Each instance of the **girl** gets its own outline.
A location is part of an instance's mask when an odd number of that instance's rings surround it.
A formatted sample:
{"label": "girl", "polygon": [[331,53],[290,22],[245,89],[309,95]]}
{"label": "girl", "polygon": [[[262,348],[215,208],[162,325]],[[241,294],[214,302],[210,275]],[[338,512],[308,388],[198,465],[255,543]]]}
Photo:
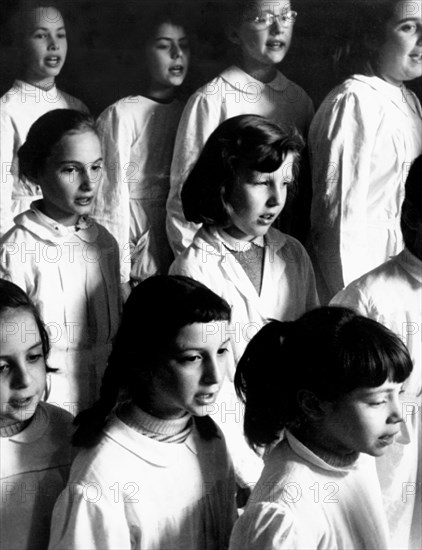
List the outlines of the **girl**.
{"label": "girl", "polygon": [[48,112],[37,120],[29,131],[26,142],[18,151],[20,173],[43,190],[43,199],[34,202],[30,209],[15,218],[16,225],[0,240],[0,274],[23,288],[39,308],[49,327],[53,345],[50,362],[57,371],[53,374],[50,400],[65,408],[72,407],[72,413],[91,405],[96,398],[112,339],[117,329],[119,314],[119,267],[117,243],[107,230],[88,218],[95,191],[101,177],[102,157],[100,144],[93,121],[88,115],[73,110],[61,109]]}
{"label": "girl", "polygon": [[230,359],[226,326],[230,319],[230,308],[226,302],[199,283],[184,277],[155,276],[145,280],[134,289],[124,307],[123,317],[103,381],[100,400],[75,420],[80,425],[73,441],[83,448],[75,460],[68,485],[56,503],[52,522],[51,549],[94,549],[136,548],[143,550],[174,549],[223,549],[227,547],[234,516],[234,487],[232,471],[222,435],[206,413],[214,402]]}
{"label": "girl", "polygon": [[71,459],[71,446],[72,416],[67,412],[52,405],[40,401],[46,390],[46,373],[51,371],[46,362],[50,346],[47,332],[34,305],[20,288],[6,280],[0,279],[0,332],[1,338],[0,361],[0,462],[1,474],[0,521],[1,525],[0,538],[1,547],[19,550],[44,550],[48,544],[51,516],[55,500],[67,481]]}
{"label": "girl", "polygon": [[19,3],[14,20],[14,38],[19,51],[19,74],[11,89],[0,99],[1,106],[0,141],[0,165],[2,169],[0,201],[0,237],[13,226],[13,217],[28,209],[33,200],[41,198],[41,191],[39,187],[30,182],[24,177],[19,177],[17,152],[25,140],[30,127],[39,117],[51,110],[61,108],[69,108],[87,112],[87,108],[81,101],[56,88],[55,79],[60,73],[65,61],[67,52],[67,43],[65,25],[61,12],[54,0],[43,1],[38,0]]}
{"label": "girl", "polygon": [[182,85],[188,70],[190,53],[187,32],[180,13],[180,6],[161,5],[146,17],[144,32],[137,30],[144,38],[141,50],[144,61],[144,81],[140,86],[140,94],[124,98],[107,108],[99,117],[99,127],[101,132],[107,173],[98,194],[94,213],[97,220],[104,224],[118,240],[122,256],[122,282],[137,282],[156,272],[166,273],[173,258],[167,239],[165,227],[165,207],[169,186],[169,174],[175,136],[183,105],[176,97],[176,91]]}
{"label": "girl", "polygon": [[245,433],[252,447],[260,451],[278,442],[284,429],[284,439],[276,445],[267,457],[263,473],[251,496],[244,513],[234,527],[230,544],[230,550],[359,548],[384,549],[390,547],[388,529],[382,508],[381,496],[373,459],[360,453],[373,456],[382,456],[400,430],[402,410],[399,395],[403,383],[412,370],[412,361],[402,340],[379,323],[360,316],[347,309],[325,307],[309,312],[293,323],[271,322],[262,329],[251,342],[237,368],[235,382],[236,388],[245,403]]}
{"label": "girl", "polygon": [[422,317],[422,157],[420,155],[411,166],[405,185],[405,194],[401,216],[401,225],[405,247],[398,255],[356,280],[334,297],[331,303],[352,308],[366,316],[382,323],[404,339],[416,367],[405,384],[404,402],[405,420],[402,430],[402,437],[381,457],[377,458],[377,470],[379,476],[391,532],[393,537],[393,548],[408,548],[417,549],[422,547],[421,526],[421,499],[422,479],[420,450],[422,438],[421,428],[422,342],[419,329]]}
{"label": "girl", "polygon": [[[240,115],[223,122],[211,135],[183,188],[182,197],[186,220],[204,223],[191,245],[175,260],[170,269],[170,273],[186,275],[200,281],[229,302],[232,307],[232,343],[236,361],[240,358],[249,340],[269,319],[292,320],[318,304],[313,271],[307,252],[297,240],[270,227],[284,207],[288,190],[296,176],[301,142],[300,137],[283,132],[277,125],[257,115]],[[256,465],[257,460],[244,443],[239,416],[240,404],[236,398],[232,384],[228,384],[220,399],[239,412],[228,419],[221,415],[221,426],[226,435],[240,477],[245,484],[255,482],[260,471],[255,467],[250,472],[244,454]],[[224,413],[221,405],[218,413]],[[229,381],[234,379],[231,371]]]}
{"label": "girl", "polygon": [[329,94],[317,112],[309,134],[313,184],[313,197],[311,217],[311,248],[321,300],[326,303],[341,289],[355,279],[401,251],[402,243],[399,220],[404,191],[405,167],[422,152],[422,109],[417,97],[405,87],[404,82],[422,76],[421,49],[422,32],[421,15],[421,3],[403,0],[365,0],[353,9],[358,18],[355,31],[344,50],[349,54],[339,58],[347,64],[351,76]]}
{"label": "girl", "polygon": [[225,3],[227,19],[225,23],[226,34],[231,43],[235,44],[239,53],[236,65],[230,67],[193,94],[186,105],[178,128],[171,170],[170,192],[167,204],[167,232],[173,251],[179,253],[189,246],[199,226],[186,220],[182,210],[180,192],[189,172],[199,155],[207,139],[220,123],[229,118],[243,114],[255,114],[265,116],[280,124],[294,125],[302,135],[306,136],[314,111],[312,102],[304,90],[289,80],[275,68],[283,60],[289,49],[297,13],[292,10],[290,1],[270,0],[231,0]]}

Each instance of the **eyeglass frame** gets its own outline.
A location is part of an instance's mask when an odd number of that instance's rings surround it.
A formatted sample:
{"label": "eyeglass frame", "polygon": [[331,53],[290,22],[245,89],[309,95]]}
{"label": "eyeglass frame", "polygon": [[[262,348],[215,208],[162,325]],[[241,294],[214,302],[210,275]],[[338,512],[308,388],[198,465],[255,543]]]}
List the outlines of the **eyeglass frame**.
{"label": "eyeglass frame", "polygon": [[[262,14],[256,16],[252,18],[245,18],[245,21],[253,26],[258,29],[265,29],[269,28],[274,25],[274,24],[277,19],[282,27],[290,27],[294,25],[298,16],[298,12],[294,10],[288,10],[280,14],[276,14],[272,12],[266,12]],[[260,22],[256,20],[260,18],[263,19],[265,18],[265,22],[260,23]]]}

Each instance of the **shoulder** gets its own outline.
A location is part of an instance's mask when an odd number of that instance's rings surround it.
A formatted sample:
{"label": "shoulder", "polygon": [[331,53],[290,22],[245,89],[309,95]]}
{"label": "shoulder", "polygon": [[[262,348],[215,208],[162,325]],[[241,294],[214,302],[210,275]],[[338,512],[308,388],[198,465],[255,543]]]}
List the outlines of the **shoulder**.
{"label": "shoulder", "polygon": [[81,111],[88,113],[90,111],[87,107],[82,101],[66,92],[58,88],[57,89],[57,93],[68,106],[71,109],[73,109]]}
{"label": "shoulder", "polygon": [[138,95],[134,96],[129,96],[122,98],[104,109],[97,119],[100,121],[113,117],[127,117],[136,116],[149,102],[145,97]]}

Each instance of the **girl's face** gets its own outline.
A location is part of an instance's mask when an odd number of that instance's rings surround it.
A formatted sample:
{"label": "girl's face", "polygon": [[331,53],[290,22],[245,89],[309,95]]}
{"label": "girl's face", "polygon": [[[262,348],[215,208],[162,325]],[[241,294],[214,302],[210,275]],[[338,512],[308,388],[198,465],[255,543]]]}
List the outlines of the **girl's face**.
{"label": "girl's face", "polygon": [[166,99],[174,94],[174,88],[180,86],[183,82],[188,70],[190,55],[188,39],[183,28],[169,23],[163,23],[158,27],[154,36],[149,42],[146,47],[146,58],[150,81],[149,86],[148,95],[161,99]]}
{"label": "girl's face", "polygon": [[401,85],[404,81],[408,81],[422,76],[422,25],[421,21],[422,11],[422,6],[420,2],[415,2],[408,0],[402,0],[396,3],[393,17],[387,22],[385,32],[385,40],[378,51],[377,60],[377,70],[379,75],[386,81],[396,85]]}
{"label": "girl's face", "polygon": [[228,323],[221,321],[206,323],[193,323],[182,328],[168,349],[164,351],[153,371],[149,389],[149,410],[154,416],[164,419],[177,419],[188,413],[198,416],[203,416],[211,412],[206,408],[214,403],[232,356],[229,346],[228,329]]}
{"label": "girl's face", "polygon": [[65,62],[67,51],[67,44],[66,33],[63,18],[56,8],[52,7],[39,7],[28,12],[27,25],[25,32],[23,46],[24,79],[30,83],[44,86],[53,85],[56,76],[58,76]]}
{"label": "girl's face", "polygon": [[273,173],[266,173],[246,171],[239,173],[228,201],[233,211],[231,218],[232,225],[224,230],[233,237],[243,241],[250,241],[257,237],[266,235],[270,227],[282,210],[286,201],[288,184],[293,182],[293,170],[294,158],[293,154],[289,153],[277,171]]}
{"label": "girl's face", "polygon": [[0,333],[1,337],[0,358],[0,403],[1,407],[0,416],[0,428],[19,422],[27,420],[33,416],[46,386],[46,368],[41,339],[37,325],[32,313],[22,307],[14,309],[6,309],[0,316]]}
{"label": "girl's face", "polygon": [[318,436],[326,448],[340,455],[344,455],[354,452],[362,452],[374,456],[380,456],[384,454],[388,446],[392,444],[399,431],[402,420],[402,405],[400,398],[402,384],[387,380],[383,385],[373,388],[359,388],[354,390],[335,403],[325,403],[326,414],[321,426],[318,425]]}
{"label": "girl's face", "polygon": [[282,0],[258,0],[247,4],[239,26],[230,30],[229,39],[234,43],[239,45],[241,52],[241,68],[256,79],[267,82],[273,79],[275,75],[275,65],[281,62],[287,53],[291,43],[294,21],[289,16],[290,10],[290,2]]}
{"label": "girl's face", "polygon": [[60,223],[67,226],[75,225],[79,217],[90,213],[96,189],[102,177],[102,156],[100,142],[96,134],[90,131],[86,131],[82,133],[67,134],[56,144],[46,162],[45,168],[37,180],[43,191],[42,210],[46,215]]}

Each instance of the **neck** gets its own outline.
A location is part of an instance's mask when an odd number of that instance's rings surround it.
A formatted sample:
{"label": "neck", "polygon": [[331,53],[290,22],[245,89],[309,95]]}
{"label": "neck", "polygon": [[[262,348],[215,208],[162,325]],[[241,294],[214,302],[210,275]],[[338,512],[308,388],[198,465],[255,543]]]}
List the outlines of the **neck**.
{"label": "neck", "polygon": [[311,451],[325,462],[333,466],[337,466],[339,467],[353,464],[357,459],[359,455],[357,451],[335,448],[326,443],[323,437],[319,436],[318,428],[313,427],[302,427],[292,430],[293,435]]}
{"label": "neck", "polygon": [[145,89],[145,95],[150,98],[157,101],[166,102],[170,102],[174,99],[175,93],[175,89],[171,87],[169,88],[155,88],[150,86]]}
{"label": "neck", "polygon": [[265,66],[258,64],[248,63],[244,61],[241,61],[240,66],[241,69],[255,79],[265,84],[271,82],[275,78],[276,74],[276,70],[275,66],[271,65]]}
{"label": "neck", "polygon": [[38,79],[29,75],[23,74],[21,80],[22,80],[30,84],[31,85],[46,91],[52,89],[55,85],[55,79],[54,77],[50,77],[42,79]]}

